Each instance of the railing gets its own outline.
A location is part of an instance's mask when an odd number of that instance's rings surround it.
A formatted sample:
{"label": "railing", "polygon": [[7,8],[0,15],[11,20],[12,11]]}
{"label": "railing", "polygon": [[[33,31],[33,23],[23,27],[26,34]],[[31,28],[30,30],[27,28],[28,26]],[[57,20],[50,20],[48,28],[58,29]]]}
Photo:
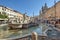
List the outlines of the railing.
{"label": "railing", "polygon": [[33,39],[35,38],[32,39],[32,37],[26,37],[18,39],[13,39],[15,40],[60,40],[60,38],[51,38],[44,36],[38,36],[38,38],[36,39],[37,38]]}
{"label": "railing", "polygon": [[45,35],[41,36],[43,35],[37,35],[34,31],[34,33],[31,34],[33,35],[29,35],[21,38],[9,39],[7,40],[60,40],[60,38],[53,37],[43,36]]}

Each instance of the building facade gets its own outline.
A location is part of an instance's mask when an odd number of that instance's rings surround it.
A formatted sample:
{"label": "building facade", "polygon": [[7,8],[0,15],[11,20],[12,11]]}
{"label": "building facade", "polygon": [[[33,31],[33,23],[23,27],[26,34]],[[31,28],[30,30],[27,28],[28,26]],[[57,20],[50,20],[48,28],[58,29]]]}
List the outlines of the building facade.
{"label": "building facade", "polygon": [[[24,20],[23,14],[22,14],[19,12],[10,8],[0,5],[0,14],[3,14],[3,12],[7,14],[5,15],[8,15],[8,19],[9,23],[19,23],[23,24],[23,18]],[[28,21],[30,20],[26,20],[26,24],[27,22]],[[28,18],[29,18],[29,17],[28,16]]]}
{"label": "building facade", "polygon": [[55,5],[48,9],[48,11],[46,12],[44,17],[47,19],[51,20],[52,19],[56,19],[54,18],[59,19],[60,19],[60,14],[59,16],[60,12],[60,1],[55,4]]}
{"label": "building facade", "polygon": [[53,6],[49,8],[47,8],[47,9],[43,14],[43,10],[40,14],[42,14],[39,16],[43,18],[41,19],[51,20],[57,18],[55,19],[60,19],[60,14],[59,16],[60,12],[60,1],[58,2]]}

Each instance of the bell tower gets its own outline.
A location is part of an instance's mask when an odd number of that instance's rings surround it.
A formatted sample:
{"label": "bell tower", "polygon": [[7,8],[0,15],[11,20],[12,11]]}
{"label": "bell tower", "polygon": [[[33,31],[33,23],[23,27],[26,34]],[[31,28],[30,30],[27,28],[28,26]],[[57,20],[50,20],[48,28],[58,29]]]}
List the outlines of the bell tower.
{"label": "bell tower", "polygon": [[48,7],[46,3],[44,4],[46,5],[42,6],[42,13],[45,14],[46,10],[47,12]]}

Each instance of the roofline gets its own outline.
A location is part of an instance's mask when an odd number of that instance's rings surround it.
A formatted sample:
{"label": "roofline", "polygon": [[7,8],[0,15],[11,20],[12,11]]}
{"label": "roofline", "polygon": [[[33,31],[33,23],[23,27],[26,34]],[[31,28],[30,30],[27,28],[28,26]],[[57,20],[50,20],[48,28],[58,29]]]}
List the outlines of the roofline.
{"label": "roofline", "polygon": [[1,5],[0,6],[1,7],[3,7],[12,11],[23,15],[23,14],[17,11],[5,6]]}
{"label": "roofline", "polygon": [[[52,8],[59,3],[60,3],[60,1],[59,1],[56,3],[51,7],[46,10],[48,11]],[[45,11],[45,13],[46,13],[46,12]]]}

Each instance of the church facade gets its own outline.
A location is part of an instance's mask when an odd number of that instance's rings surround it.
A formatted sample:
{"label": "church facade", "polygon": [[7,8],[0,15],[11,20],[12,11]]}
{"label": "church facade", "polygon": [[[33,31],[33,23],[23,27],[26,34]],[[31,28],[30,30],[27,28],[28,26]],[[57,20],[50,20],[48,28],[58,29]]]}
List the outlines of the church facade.
{"label": "church facade", "polygon": [[40,18],[46,20],[44,19],[49,20],[55,19],[53,20],[58,19],[60,19],[60,1],[58,2],[53,6],[49,8],[48,8],[46,3],[44,7],[42,7],[42,10],[40,12]]}

